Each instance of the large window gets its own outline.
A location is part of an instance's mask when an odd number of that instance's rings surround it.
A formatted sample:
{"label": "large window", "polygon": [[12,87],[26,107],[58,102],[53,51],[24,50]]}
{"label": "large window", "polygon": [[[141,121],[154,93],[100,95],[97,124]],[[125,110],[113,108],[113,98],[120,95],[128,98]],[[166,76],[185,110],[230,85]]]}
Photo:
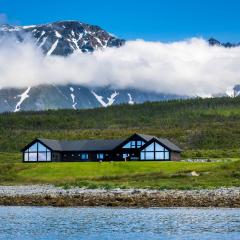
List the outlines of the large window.
{"label": "large window", "polygon": [[142,160],[169,160],[170,154],[169,156],[169,151],[165,148],[156,142],[151,143],[151,144],[141,151],[140,158]]}
{"label": "large window", "polygon": [[41,143],[37,142],[36,142],[29,148],[24,152],[24,161],[29,162],[42,162],[51,161],[51,151],[43,145]]}
{"label": "large window", "polygon": [[142,147],[145,143],[142,141],[131,141],[129,142],[122,147],[126,149],[128,148],[129,149],[134,148],[138,148]]}

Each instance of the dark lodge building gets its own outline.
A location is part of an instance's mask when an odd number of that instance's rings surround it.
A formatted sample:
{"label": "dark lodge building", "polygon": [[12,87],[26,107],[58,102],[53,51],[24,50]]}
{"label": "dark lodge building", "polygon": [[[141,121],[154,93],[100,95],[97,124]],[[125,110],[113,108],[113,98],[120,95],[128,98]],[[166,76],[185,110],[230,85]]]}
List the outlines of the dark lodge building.
{"label": "dark lodge building", "polygon": [[167,139],[159,138],[154,136],[139,134],[135,134],[128,138],[120,140],[90,140],[68,141],[44,139],[38,138],[33,141],[22,149],[23,157],[23,162],[62,162],[95,161],[122,161],[126,160],[131,161],[167,161],[171,160],[175,161],[180,160],[181,149]]}

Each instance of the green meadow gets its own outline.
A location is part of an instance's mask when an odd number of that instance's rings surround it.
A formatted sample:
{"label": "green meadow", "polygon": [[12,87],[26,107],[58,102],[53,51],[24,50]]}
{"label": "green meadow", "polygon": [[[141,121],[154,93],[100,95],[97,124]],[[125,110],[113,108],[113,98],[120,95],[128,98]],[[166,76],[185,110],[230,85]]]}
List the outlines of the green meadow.
{"label": "green meadow", "polygon": [[[192,189],[211,188],[236,186],[240,186],[240,158],[233,161],[201,163],[177,162],[115,162],[93,163],[30,163],[26,164],[20,163],[9,163],[1,164],[0,177],[0,181],[2,185],[23,184],[53,184],[58,186],[62,186],[66,188],[73,186],[92,188],[138,188],[161,189]],[[195,171],[199,176],[191,176],[191,171]]]}

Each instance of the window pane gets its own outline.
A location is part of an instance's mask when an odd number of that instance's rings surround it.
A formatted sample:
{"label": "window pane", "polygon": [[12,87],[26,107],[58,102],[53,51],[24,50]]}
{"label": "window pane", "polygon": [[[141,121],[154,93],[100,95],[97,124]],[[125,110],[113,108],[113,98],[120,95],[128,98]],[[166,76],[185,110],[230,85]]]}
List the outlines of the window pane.
{"label": "window pane", "polygon": [[88,154],[84,153],[81,155],[81,159],[83,160],[87,160],[88,158]]}
{"label": "window pane", "polygon": [[146,146],[145,151],[154,151],[154,143],[150,144],[147,148]]}
{"label": "window pane", "polygon": [[37,150],[37,143],[34,144],[29,148],[29,152],[36,152]]}
{"label": "window pane", "polygon": [[131,148],[136,148],[136,142],[135,141],[131,141],[130,145],[131,143]]}
{"label": "window pane", "polygon": [[24,161],[28,161],[28,153],[26,151],[24,154]]}
{"label": "window pane", "polygon": [[143,152],[141,152],[140,158],[141,160],[145,160],[145,153]]}
{"label": "window pane", "polygon": [[137,141],[137,148],[141,148],[139,147],[143,146],[144,142],[142,141]]}
{"label": "window pane", "polygon": [[44,152],[47,151],[46,147],[44,146],[40,143],[38,143],[38,151],[42,152],[40,151]]}
{"label": "window pane", "polygon": [[47,152],[47,161],[51,161],[51,152]]}
{"label": "window pane", "polygon": [[155,144],[155,151],[164,151],[164,149],[160,144],[156,143]]}
{"label": "window pane", "polygon": [[38,153],[38,161],[46,161],[46,152],[40,152],[42,153]]}
{"label": "window pane", "polygon": [[104,154],[102,153],[98,153],[97,155],[97,159],[104,159]]}
{"label": "window pane", "polygon": [[170,159],[169,151],[166,151],[165,154],[165,159],[168,160]]}
{"label": "window pane", "polygon": [[154,160],[154,152],[146,152],[146,160]]}
{"label": "window pane", "polygon": [[37,161],[37,153],[29,153],[29,161]]}
{"label": "window pane", "polygon": [[122,147],[124,148],[131,148],[131,142],[128,142],[127,144]]}
{"label": "window pane", "polygon": [[158,160],[164,160],[164,152],[155,152],[155,159]]}

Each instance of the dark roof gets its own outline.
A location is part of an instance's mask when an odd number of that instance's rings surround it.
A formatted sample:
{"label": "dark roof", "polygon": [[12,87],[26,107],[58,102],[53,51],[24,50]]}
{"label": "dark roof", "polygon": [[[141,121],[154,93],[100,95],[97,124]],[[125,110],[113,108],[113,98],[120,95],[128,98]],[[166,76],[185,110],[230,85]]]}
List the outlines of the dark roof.
{"label": "dark roof", "polygon": [[124,141],[122,139],[112,140],[81,140],[73,141],[55,140],[45,139],[39,138],[38,140],[40,141],[51,148],[52,150],[57,151],[103,151],[112,150]]}
{"label": "dark roof", "polygon": [[145,141],[149,141],[154,138],[157,138],[155,136],[143,134],[135,134],[137,135],[144,139]]}
{"label": "dark roof", "polygon": [[181,149],[173,143],[167,139],[165,138],[160,138],[150,135],[140,134],[136,134],[141,137],[148,142],[149,141],[153,139],[157,139],[158,141],[164,145],[170,150],[178,152],[182,152],[182,149]]}
{"label": "dark roof", "polygon": [[62,148],[60,142],[61,141],[49,139],[38,138],[39,139],[36,139],[40,141],[50,148],[55,151],[61,151]]}
{"label": "dark roof", "polygon": [[[80,140],[72,141],[60,140],[56,140],[39,138],[36,140],[38,140],[48,147],[52,150],[55,151],[110,151],[116,148],[120,145],[125,141],[127,141],[125,139],[105,140]],[[155,139],[161,143],[171,151],[182,152],[182,149],[181,149],[173,143],[167,139],[163,138],[158,138],[154,136],[142,134],[136,134],[146,141],[146,145],[150,140]],[[23,150],[27,147],[30,145],[27,145]]]}
{"label": "dark roof", "polygon": [[181,149],[173,143],[167,139],[165,138],[156,138],[155,136],[155,140],[156,139],[161,143],[167,147],[169,149],[173,151],[180,152],[182,152],[182,149]]}

